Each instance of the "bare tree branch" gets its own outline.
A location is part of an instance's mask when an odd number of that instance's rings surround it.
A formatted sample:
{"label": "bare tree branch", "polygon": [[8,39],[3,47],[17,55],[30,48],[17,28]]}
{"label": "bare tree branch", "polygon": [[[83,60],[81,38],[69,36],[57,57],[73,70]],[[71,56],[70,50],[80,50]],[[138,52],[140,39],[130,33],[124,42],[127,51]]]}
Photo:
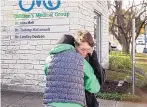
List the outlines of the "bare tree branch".
{"label": "bare tree branch", "polygon": [[140,14],[139,14],[137,18],[139,18],[142,14],[146,12],[147,10],[142,11]]}
{"label": "bare tree branch", "polygon": [[124,15],[128,13],[130,9],[134,8],[132,7],[136,7],[144,4],[142,3],[140,3],[140,4],[129,7],[127,11],[126,9],[126,13],[125,11]]}
{"label": "bare tree branch", "polygon": [[[136,34],[137,34],[135,38],[137,38],[140,32],[140,30],[142,26],[145,21],[142,21],[140,18],[140,16],[144,14],[145,10],[143,11],[144,10],[140,10],[136,7],[139,6],[143,3],[141,3],[137,5],[136,5],[132,3],[132,5],[128,10],[122,9],[122,1],[115,0],[115,10],[113,12],[112,16],[110,20],[111,20],[110,31],[116,38],[121,45],[122,45],[123,49],[123,51],[128,53],[129,51],[132,35],[131,36],[132,32],[132,20],[134,17],[136,21],[135,26],[136,24]],[[134,8],[135,7],[137,8]]]}

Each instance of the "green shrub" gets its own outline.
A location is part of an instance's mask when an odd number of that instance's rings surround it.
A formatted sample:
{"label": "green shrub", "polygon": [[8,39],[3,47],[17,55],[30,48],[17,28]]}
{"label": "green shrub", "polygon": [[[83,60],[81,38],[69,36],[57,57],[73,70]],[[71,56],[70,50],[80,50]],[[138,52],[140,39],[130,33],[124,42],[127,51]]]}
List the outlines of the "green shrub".
{"label": "green shrub", "polygon": [[100,92],[96,94],[97,97],[101,99],[113,100],[120,101],[121,97],[121,94],[117,93],[107,93],[105,92],[103,93]]}
{"label": "green shrub", "polygon": [[131,68],[131,57],[128,55],[123,54],[119,53],[110,53],[109,60],[109,69],[111,70],[124,71],[132,69]]}
{"label": "green shrub", "polygon": [[123,101],[134,101],[132,102],[137,101],[137,102],[141,101],[141,98],[135,95],[129,94],[113,93],[105,93],[107,92],[103,93],[100,92],[96,94],[96,97],[102,99],[110,100]]}
{"label": "green shrub", "polygon": [[124,94],[122,95],[120,100],[122,101],[126,101],[139,102],[141,101],[141,98],[138,96],[131,94]]}

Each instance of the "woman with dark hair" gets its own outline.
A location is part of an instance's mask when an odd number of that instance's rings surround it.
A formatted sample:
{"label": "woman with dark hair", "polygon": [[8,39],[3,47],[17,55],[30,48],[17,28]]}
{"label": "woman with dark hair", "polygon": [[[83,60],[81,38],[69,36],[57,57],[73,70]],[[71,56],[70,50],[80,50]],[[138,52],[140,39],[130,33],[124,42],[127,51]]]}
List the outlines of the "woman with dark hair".
{"label": "woman with dark hair", "polygon": [[[87,60],[94,70],[94,73],[100,84],[101,85],[105,82],[106,76],[105,71],[98,61],[97,55],[95,50],[92,49],[94,45],[94,42],[92,36],[88,31],[84,30],[79,30],[74,36],[74,37],[71,35],[66,35],[66,34],[61,37],[57,42],[57,44],[70,44],[75,47],[78,53],[79,53]],[[86,89],[85,91],[87,107],[99,107],[99,104],[94,94],[89,92]]]}
{"label": "woman with dark hair", "polygon": [[[99,92],[100,88],[99,82],[98,81],[90,64],[84,59],[83,55],[77,52],[77,51],[72,45],[68,44],[57,44],[56,46],[49,51],[49,55],[46,59],[45,63],[45,67],[44,71],[46,75],[46,85],[44,93],[43,101],[46,106],[53,107],[84,107],[86,106],[85,99],[85,90],[88,92],[92,93],[96,93]],[[87,45],[86,43],[85,46]]]}

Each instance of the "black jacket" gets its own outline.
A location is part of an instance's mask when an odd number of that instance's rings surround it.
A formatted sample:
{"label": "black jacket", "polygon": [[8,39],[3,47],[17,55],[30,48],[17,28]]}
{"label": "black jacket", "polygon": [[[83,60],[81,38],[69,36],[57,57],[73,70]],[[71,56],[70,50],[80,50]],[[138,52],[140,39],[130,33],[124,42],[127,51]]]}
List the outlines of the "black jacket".
{"label": "black jacket", "polygon": [[[94,50],[92,55],[88,55],[88,57],[86,57],[86,59],[90,64],[94,70],[94,73],[99,81],[100,85],[102,85],[105,81],[106,76],[105,75],[105,71],[102,67],[98,61],[96,51]],[[86,99],[87,107],[98,107],[99,105],[99,104],[96,99],[94,94],[91,93],[85,90]],[[75,41],[73,36],[69,35],[63,35],[57,42],[57,44],[63,44],[61,43],[69,44],[73,45],[75,48],[74,41]]]}

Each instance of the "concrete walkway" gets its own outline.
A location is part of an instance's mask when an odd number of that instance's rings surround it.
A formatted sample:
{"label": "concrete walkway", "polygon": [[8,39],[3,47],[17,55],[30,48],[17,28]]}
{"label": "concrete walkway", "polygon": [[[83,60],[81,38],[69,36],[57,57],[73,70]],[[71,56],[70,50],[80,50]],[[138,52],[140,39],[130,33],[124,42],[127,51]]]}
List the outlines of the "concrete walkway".
{"label": "concrete walkway", "polygon": [[[18,92],[6,92],[2,91],[1,94],[1,107],[44,107],[43,103],[42,102],[42,98],[43,94],[41,93],[34,93]],[[130,102],[122,102],[107,100],[98,99],[98,100],[100,103],[100,107],[147,107],[147,104],[132,103]]]}

